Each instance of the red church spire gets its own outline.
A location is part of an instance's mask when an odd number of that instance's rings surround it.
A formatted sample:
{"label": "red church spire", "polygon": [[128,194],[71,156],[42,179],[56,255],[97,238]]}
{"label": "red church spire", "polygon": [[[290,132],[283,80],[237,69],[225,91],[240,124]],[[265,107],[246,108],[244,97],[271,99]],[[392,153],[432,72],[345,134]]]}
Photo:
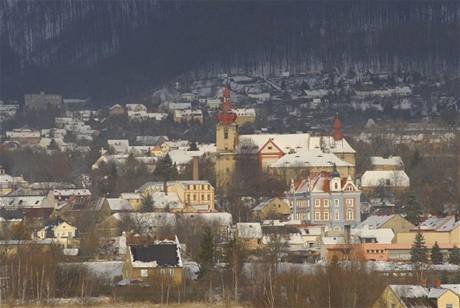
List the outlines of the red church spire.
{"label": "red church spire", "polygon": [[339,118],[339,113],[336,113],[336,116],[333,127],[334,127],[334,140],[337,141],[341,140],[343,137],[342,130],[342,124]]}
{"label": "red church spire", "polygon": [[236,119],[236,114],[232,112],[231,108],[230,95],[230,91],[228,87],[226,86],[223,91],[223,106],[222,110],[218,115],[218,119],[221,124],[228,125],[233,123]]}

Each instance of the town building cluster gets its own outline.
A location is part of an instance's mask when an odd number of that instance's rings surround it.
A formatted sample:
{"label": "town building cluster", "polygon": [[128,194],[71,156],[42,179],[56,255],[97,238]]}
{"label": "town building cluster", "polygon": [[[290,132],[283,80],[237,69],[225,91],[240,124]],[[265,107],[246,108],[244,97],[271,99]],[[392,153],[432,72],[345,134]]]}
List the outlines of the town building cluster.
{"label": "town building cluster", "polygon": [[[116,195],[99,195],[84,181],[79,185],[61,182],[35,182],[0,168],[0,238],[10,238],[16,225],[25,225],[28,239],[23,241],[0,240],[0,253],[13,251],[22,245],[57,245],[67,257],[79,260],[83,247],[82,238],[92,233],[97,235],[93,257],[102,262],[117,262],[123,279],[117,284],[128,285],[135,281],[146,281],[168,273],[176,285],[180,284],[190,263],[186,247],[175,230],[184,225],[199,223],[215,227],[218,232],[216,245],[222,246],[233,239],[241,241],[250,252],[255,253],[279,240],[283,245],[280,258],[285,262],[306,263],[341,261],[362,261],[395,264],[411,260],[411,249],[417,235],[422,234],[429,248],[437,244],[446,261],[454,248],[460,247],[460,223],[455,216],[437,217],[428,215],[418,224],[411,223],[406,214],[395,212],[394,196],[408,191],[411,183],[400,156],[371,156],[369,168],[357,175],[358,154],[343,132],[343,125],[339,113],[335,114],[328,133],[272,133],[267,130],[242,133],[243,128],[255,123],[259,115],[254,106],[232,107],[231,94],[241,99],[241,92],[259,105],[264,105],[273,98],[266,85],[254,80],[234,77],[215,97],[184,92],[172,99],[166,99],[168,93],[161,93],[163,99],[157,108],[149,108],[142,104],[113,105],[105,111],[88,109],[86,100],[66,99],[59,95],[39,94],[25,95],[24,111],[14,105],[0,104],[0,116],[5,119],[12,118],[19,112],[41,112],[52,108],[63,111],[54,120],[52,127],[40,129],[26,127],[12,128],[5,132],[2,145],[10,149],[32,148],[49,152],[62,151],[89,153],[91,144],[105,132],[104,120],[119,117],[133,123],[170,121],[179,125],[203,125],[210,116],[216,116],[215,142],[203,142],[161,135],[120,136],[105,139],[95,160],[90,162],[92,173],[112,164],[117,172],[121,172],[129,160],[134,160],[151,175],[163,161],[169,160],[179,177],[146,182],[132,190],[123,191]],[[263,176],[272,177],[283,183],[286,189],[277,196],[243,197],[239,200],[251,214],[244,220],[237,219],[230,213],[232,205],[225,200],[240,160],[253,162]],[[431,288],[416,286],[409,290],[402,290],[402,286],[390,285],[380,299],[395,308],[418,299],[432,303],[454,299],[458,305],[458,291],[447,285]],[[353,95],[357,97],[355,109],[370,108],[380,109],[376,100],[368,106],[370,98],[401,97],[401,111],[411,104],[412,89],[406,86],[375,90],[358,90]],[[309,108],[316,109],[327,103],[334,90],[306,89],[299,94],[306,97]],[[201,172],[204,161],[211,162],[215,178],[204,178]],[[364,132],[353,139],[366,142],[368,136]],[[297,106],[290,113],[297,117]]]}

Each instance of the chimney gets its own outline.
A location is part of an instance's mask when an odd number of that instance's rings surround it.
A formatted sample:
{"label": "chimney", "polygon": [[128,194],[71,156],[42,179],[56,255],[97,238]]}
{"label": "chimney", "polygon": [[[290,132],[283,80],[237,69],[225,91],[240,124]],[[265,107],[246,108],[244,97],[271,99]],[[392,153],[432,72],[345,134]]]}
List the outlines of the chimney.
{"label": "chimney", "polygon": [[193,167],[192,175],[192,179],[196,181],[199,180],[199,162],[198,157],[194,156],[192,159],[192,169]]}
{"label": "chimney", "polygon": [[435,278],[433,281],[433,287],[436,288],[440,288],[441,282],[442,281],[438,278]]}

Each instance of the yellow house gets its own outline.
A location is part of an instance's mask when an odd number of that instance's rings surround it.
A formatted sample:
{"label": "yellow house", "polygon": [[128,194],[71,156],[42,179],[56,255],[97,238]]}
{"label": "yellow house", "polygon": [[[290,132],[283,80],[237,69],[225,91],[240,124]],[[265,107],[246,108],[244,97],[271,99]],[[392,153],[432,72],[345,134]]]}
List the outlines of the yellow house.
{"label": "yellow house", "polygon": [[396,308],[419,307],[428,307],[451,308],[459,308],[459,298],[457,294],[450,290],[445,288],[433,288],[429,289],[419,285],[390,285],[385,288],[382,294],[373,305],[373,308]]}
{"label": "yellow house", "polygon": [[[215,189],[208,181],[200,180],[186,180],[184,181],[170,181],[166,183],[166,188],[167,192],[171,192],[177,194],[180,202],[184,204],[188,212],[213,212],[215,208]],[[152,195],[157,192],[165,192],[165,184],[162,182],[148,182],[136,191],[140,193],[144,196],[148,194]]]}
{"label": "yellow house", "polygon": [[391,229],[394,234],[405,233],[409,232],[415,228],[415,225],[410,222],[398,214],[393,214],[391,215],[372,215],[365,219],[367,220],[362,221],[358,227],[363,227],[366,225],[371,229]]}
{"label": "yellow house", "polygon": [[455,217],[453,216],[441,217],[443,218],[435,217],[430,217],[418,226],[407,232],[400,232],[396,234],[396,244],[412,244],[418,231],[423,235],[427,247],[431,247],[436,242],[440,245],[453,245],[460,246],[460,223],[455,221]]}
{"label": "yellow house", "polygon": [[65,247],[72,245],[77,244],[76,237],[77,239],[77,228],[71,225],[64,221],[58,219],[54,222],[37,231],[36,237],[40,240],[43,240],[49,238],[53,239],[57,243]]}
{"label": "yellow house", "polygon": [[183,267],[180,252],[179,243],[176,236],[175,240],[164,240],[141,244],[129,245],[128,252],[123,268],[123,278],[129,280],[138,280],[152,283],[165,281],[175,285],[180,285],[183,281]]}
{"label": "yellow house", "polygon": [[285,218],[290,215],[290,210],[288,201],[277,197],[265,200],[257,205],[256,207],[252,209],[253,215],[255,219],[263,220],[268,219],[276,219]]}

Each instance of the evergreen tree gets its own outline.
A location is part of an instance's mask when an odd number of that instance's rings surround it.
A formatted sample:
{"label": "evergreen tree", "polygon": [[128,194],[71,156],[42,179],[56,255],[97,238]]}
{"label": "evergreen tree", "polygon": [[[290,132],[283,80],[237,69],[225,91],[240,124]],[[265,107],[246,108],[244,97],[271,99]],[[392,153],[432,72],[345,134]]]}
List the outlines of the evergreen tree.
{"label": "evergreen tree", "polygon": [[169,155],[167,154],[166,156],[158,160],[156,164],[155,169],[153,174],[156,178],[161,180],[163,181],[167,181],[175,179],[177,176],[177,170],[175,165],[173,164],[171,159]]}
{"label": "evergreen tree", "polygon": [[449,263],[454,264],[460,264],[460,249],[456,246],[455,245],[451,251],[450,250],[449,256],[449,260],[448,258]]}
{"label": "evergreen tree", "polygon": [[146,194],[148,195],[142,198],[141,207],[141,211],[144,212],[152,212],[154,208],[154,203],[151,195],[150,194]]}
{"label": "evergreen tree", "polygon": [[209,226],[205,226],[204,232],[202,236],[198,253],[197,258],[197,262],[199,263],[200,267],[199,277],[203,277],[211,270],[215,262],[215,238],[213,230]]}
{"label": "evergreen tree", "polygon": [[428,258],[427,257],[427,250],[424,238],[422,234],[423,233],[417,232],[414,242],[412,245],[410,253],[411,253],[411,261],[415,263],[426,263]]}
{"label": "evergreen tree", "polygon": [[443,262],[443,256],[437,242],[434,242],[436,243],[432,246],[431,253],[431,262],[434,264],[442,264]]}

